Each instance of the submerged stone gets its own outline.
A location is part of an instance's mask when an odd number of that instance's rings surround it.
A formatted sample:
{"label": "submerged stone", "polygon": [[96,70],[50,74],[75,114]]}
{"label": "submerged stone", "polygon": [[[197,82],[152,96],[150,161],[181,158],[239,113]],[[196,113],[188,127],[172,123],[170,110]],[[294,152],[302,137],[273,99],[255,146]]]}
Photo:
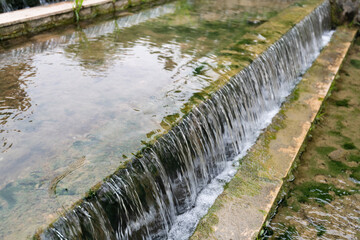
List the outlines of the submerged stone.
{"label": "submerged stone", "polygon": [[334,151],[333,151],[330,153],[328,155],[331,160],[338,161],[345,160],[345,159],[348,154],[348,152],[342,149],[338,149]]}

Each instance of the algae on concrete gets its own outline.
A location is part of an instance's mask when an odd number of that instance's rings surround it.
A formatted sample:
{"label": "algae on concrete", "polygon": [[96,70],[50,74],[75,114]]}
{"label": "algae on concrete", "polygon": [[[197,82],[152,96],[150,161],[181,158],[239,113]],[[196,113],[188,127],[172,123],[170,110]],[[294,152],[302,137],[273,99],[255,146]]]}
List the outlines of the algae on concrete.
{"label": "algae on concrete", "polygon": [[[242,187],[230,182],[228,186],[215,202],[215,206],[225,206],[212,212],[201,220],[192,238],[193,239],[249,239],[257,237],[266,218],[271,216],[276,208],[276,202],[282,199],[287,187],[281,188],[284,181],[292,181],[294,177],[290,170],[296,166],[296,156],[300,154],[305,147],[303,142],[307,135],[309,130],[312,130],[311,123],[322,118],[316,116],[346,53],[357,31],[340,27],[335,34],[330,44],[320,55],[314,64],[303,77],[296,90],[284,105],[280,115],[275,118],[275,122],[280,120],[282,128],[279,128],[274,137],[270,132],[275,123],[269,126],[265,132],[258,140],[246,157],[241,160],[240,167],[236,175],[240,177],[248,175],[249,169],[242,171],[241,165],[251,165],[254,170],[256,184],[262,186],[259,192],[253,197],[253,190],[236,197],[231,193],[235,190],[231,186]],[[326,200],[334,197],[328,193],[333,192],[336,196],[349,195],[349,191],[339,189],[332,185],[320,185],[323,191],[319,193],[314,193],[308,190],[312,183],[298,190],[303,194],[304,198],[321,195]],[[296,228],[292,225],[287,227],[286,237],[297,234]],[[326,147],[318,150],[323,154],[329,152],[334,149]],[[294,204],[293,208],[297,211],[301,210],[299,204]],[[323,234],[324,228],[317,226],[318,232]],[[214,217],[218,220],[212,225]],[[246,180],[251,181],[251,178]]]}
{"label": "algae on concrete", "polygon": [[[360,39],[357,38],[348,55],[335,81],[334,88],[323,104],[322,117],[317,123],[306,143],[305,151],[300,157],[298,167],[295,171],[295,180],[287,185],[288,190],[275,216],[266,228],[263,238],[268,239],[277,239],[290,234],[288,227],[296,227],[295,236],[307,239],[313,239],[320,237],[327,239],[338,239],[342,238],[355,239],[360,239],[359,211],[360,201],[360,137],[360,113],[358,109],[360,105],[359,93],[360,89],[359,78],[360,70],[353,64],[354,60],[359,61]],[[338,128],[339,114],[343,123],[341,129]],[[347,99],[346,103],[343,99]]]}

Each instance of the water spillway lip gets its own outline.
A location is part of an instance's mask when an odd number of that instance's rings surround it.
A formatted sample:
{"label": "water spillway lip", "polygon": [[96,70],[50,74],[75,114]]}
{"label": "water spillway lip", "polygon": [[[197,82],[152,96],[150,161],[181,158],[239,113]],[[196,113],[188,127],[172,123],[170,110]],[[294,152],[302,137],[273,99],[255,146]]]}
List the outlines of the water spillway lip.
{"label": "water spillway lip", "polygon": [[[161,138],[153,147],[143,151],[142,155],[132,161],[125,169],[121,169],[107,179],[97,192],[91,192],[90,196],[79,206],[62,218],[51,227],[45,231],[44,238],[53,234],[69,234],[73,237],[81,235],[83,231],[94,236],[113,235],[126,239],[136,236],[145,236],[149,238],[153,236],[166,236],[169,229],[176,222],[175,211],[177,216],[187,211],[193,207],[198,193],[213,179],[223,171],[228,160],[233,158],[227,155],[228,152],[243,153],[248,147],[247,143],[256,139],[268,115],[273,115],[273,110],[279,110],[281,103],[297,82],[299,74],[312,62],[322,46],[322,36],[329,28],[330,22],[326,3],[309,18],[291,31],[283,38],[270,47],[267,53],[254,60],[250,66],[236,76],[210,99],[197,107],[178,125]],[[321,18],[316,17],[320,10]],[[100,223],[102,229],[96,228]],[[297,49],[292,49],[297,44]],[[309,25],[304,27],[303,23]]]}
{"label": "water spillway lip", "polygon": [[[159,71],[156,71],[158,64],[160,68],[165,70],[163,67],[168,67],[168,62],[164,65],[163,60],[157,61],[157,56],[167,51],[170,42],[171,49],[176,49],[176,53],[183,49],[179,43],[186,41],[188,45],[194,46],[195,50],[198,52],[201,50],[203,56],[213,49],[216,48],[221,49],[226,47],[233,42],[232,37],[227,36],[238,36],[244,33],[244,28],[249,28],[245,25],[246,16],[243,14],[226,15],[226,19],[238,19],[240,22],[230,28],[234,31],[228,31],[229,25],[227,24],[228,20],[220,20],[226,24],[222,24],[215,29],[219,29],[219,33],[216,37],[212,34],[211,39],[201,41],[202,48],[195,47],[197,43],[197,38],[193,37],[189,43],[187,39],[180,39],[178,37],[179,31],[173,31],[173,28],[161,27],[161,29],[168,29],[172,31],[166,32],[166,38],[161,35],[155,34],[159,32],[155,30],[159,29],[155,23],[161,21],[163,23],[163,20],[166,19],[166,22],[173,22],[171,20],[178,17],[177,14],[160,17],[159,19],[154,19],[135,26],[130,23],[138,23],[139,20],[149,19],[149,17],[158,16],[159,7],[149,9],[120,19],[114,18],[104,21],[105,25],[100,23],[91,24],[91,28],[85,29],[76,29],[76,31],[71,31],[72,27],[66,28],[65,34],[58,34],[58,30],[53,33],[46,33],[39,36],[35,36],[30,41],[25,41],[23,45],[5,50],[6,53],[0,57],[3,66],[11,65],[16,67],[18,63],[20,64],[28,60],[28,63],[32,65],[39,66],[39,69],[34,69],[34,72],[40,73],[33,77],[34,81],[37,82],[42,79],[51,82],[53,80],[60,82],[63,87],[64,85],[71,86],[65,87],[67,90],[75,94],[70,94],[72,96],[89,96],[90,101],[82,100],[81,103],[91,103],[91,100],[101,99],[101,109],[93,111],[97,116],[104,116],[107,120],[110,120],[110,124],[107,124],[99,129],[93,130],[91,128],[89,132],[92,134],[82,135],[83,136],[75,135],[76,138],[71,137],[71,139],[65,144],[55,144],[54,141],[50,141],[48,137],[42,138],[44,141],[34,141],[34,135],[39,132],[39,129],[33,134],[30,133],[30,141],[25,141],[25,136],[22,134],[21,138],[23,141],[41,145],[45,149],[57,148],[59,152],[66,148],[67,154],[56,154],[57,155],[50,159],[46,157],[41,157],[46,154],[40,153],[38,156],[33,156],[33,158],[39,159],[39,164],[35,164],[31,169],[38,169],[42,162],[59,162],[65,169],[61,169],[59,165],[54,166],[49,172],[50,179],[46,175],[45,184],[41,186],[44,190],[48,188],[49,191],[38,191],[31,186],[35,191],[26,192],[22,190],[19,192],[17,205],[23,207],[20,209],[15,207],[13,209],[7,208],[6,204],[3,199],[0,200],[2,211],[5,212],[5,221],[1,221],[0,232],[8,232],[8,226],[10,226],[10,231],[14,233],[19,232],[19,234],[25,235],[26,233],[22,225],[14,223],[12,216],[17,216],[16,212],[20,213],[26,212],[27,219],[18,217],[16,221],[26,226],[32,234],[33,229],[37,228],[42,223],[45,224],[53,220],[45,219],[41,213],[52,213],[53,209],[59,205],[55,200],[68,198],[66,201],[67,207],[75,201],[83,197],[83,194],[99,181],[111,173],[113,173],[119,165],[119,159],[111,156],[112,152],[118,153],[123,152],[123,148],[120,148],[131,141],[129,132],[131,134],[142,129],[142,125],[135,124],[137,120],[140,123],[149,123],[148,118],[138,117],[146,114],[142,114],[144,108],[142,106],[147,106],[154,103],[156,100],[159,104],[157,104],[162,111],[164,105],[161,102],[167,102],[165,94],[160,93],[155,96],[161,96],[154,101],[152,96],[145,98],[144,105],[140,105],[141,108],[134,107],[140,109],[140,112],[135,112],[134,117],[125,116],[123,110],[116,107],[112,113],[108,114],[108,111],[101,111],[106,109],[109,104],[106,103],[113,103],[109,89],[116,90],[116,96],[125,95],[131,91],[122,91],[123,88],[129,90],[132,83],[136,84],[138,88],[149,90],[148,92],[152,95],[155,91],[151,90],[161,80],[168,81],[170,83],[174,82],[171,77],[177,68],[169,74],[162,77]],[[116,47],[111,42],[120,40],[120,43],[136,42],[136,46],[147,44],[148,42],[154,42],[154,39],[145,39],[142,36],[145,33],[151,37],[161,36],[155,39],[157,43],[156,46],[146,46],[147,49],[155,49],[160,51],[160,54],[156,52],[151,52],[152,58],[151,64],[142,63],[141,55],[137,54],[131,59],[136,59],[135,63],[137,63],[134,69],[129,64],[124,64],[116,60],[113,62],[91,61],[91,62],[86,61],[90,59],[102,59],[105,53],[106,58],[113,59],[112,56],[124,56],[126,60],[130,59],[132,54],[123,54],[122,51],[117,51],[123,48]],[[94,85],[87,82],[81,85],[86,87],[81,87],[81,91],[78,91],[79,83],[81,80],[94,79],[93,77],[74,77],[78,71],[79,75],[82,73],[93,73],[97,76],[101,75],[103,83],[106,77],[107,84],[105,84],[108,90],[102,95],[103,97],[95,97],[85,91],[86,94],[82,94],[82,89],[89,89],[93,86],[96,92],[101,93],[102,91],[100,85]],[[79,118],[68,115],[68,111],[60,116],[56,114],[51,114],[48,111],[43,111],[48,117],[59,119],[59,122],[66,122],[67,125],[78,126]],[[180,106],[167,107],[165,112],[159,116],[158,112],[154,109],[155,114],[158,114],[158,124],[164,117],[166,122],[174,122],[177,118],[181,118],[176,115],[168,118],[168,113],[179,111]],[[197,79],[202,76],[200,74],[193,77],[193,69],[198,66],[194,66],[193,62],[185,63],[186,69],[181,77],[191,75],[191,81],[202,81],[203,79]],[[149,69],[148,73],[154,72],[156,75],[155,80],[148,74],[139,80],[147,79],[149,84],[143,81],[140,83],[135,81],[132,74],[141,72],[144,68]],[[210,11],[216,13],[217,18],[223,19],[222,16],[225,16],[219,13],[216,8],[211,8],[211,11],[208,10],[208,5],[196,5],[196,9],[193,10],[197,13],[202,9],[208,15]],[[45,63],[53,63],[53,67],[48,68],[49,73],[56,73],[54,78],[42,75],[41,72],[45,72],[40,68]],[[201,35],[209,28],[204,29],[203,24],[196,29],[200,30],[195,32],[190,29],[190,31],[182,31],[180,33],[185,33],[180,35],[185,35],[187,38],[188,34]],[[193,92],[191,88],[190,90],[182,90],[185,86],[191,84],[182,84],[182,81],[174,87],[170,86],[172,93],[181,84],[182,86],[181,90],[189,94],[185,96],[185,99],[191,96]],[[131,124],[122,125],[122,121],[115,121],[113,112],[116,112],[118,116],[122,115],[124,118],[131,119]],[[82,115],[82,119],[89,119],[96,127],[103,125],[102,117],[96,119],[87,117],[88,115]],[[116,67],[110,68],[111,70],[107,71],[113,73],[110,75],[104,75],[103,68],[98,68],[97,66],[114,66],[114,62]],[[140,95],[142,98],[144,95],[142,91],[134,91],[134,94],[131,94],[138,102],[142,103],[138,97]],[[35,195],[41,201],[35,201],[43,204],[37,204],[38,208],[35,210],[31,201]],[[133,141],[135,146],[132,145],[130,150],[134,152],[140,148],[140,138],[138,142]],[[71,162],[78,162],[83,164],[80,169],[73,171],[74,165],[69,165]],[[28,144],[21,144],[21,148],[24,148],[25,152],[34,152]],[[121,84],[121,78],[125,77],[130,79],[125,81],[127,83],[125,87],[119,87],[119,79]],[[80,49],[77,47],[85,43],[82,40],[89,39],[89,47]],[[3,163],[7,161],[6,159],[17,159],[10,155],[13,147],[7,152],[8,158],[5,156],[5,161],[0,162]],[[91,161],[98,161],[98,166],[100,165],[101,167],[92,168],[89,172],[88,169],[92,166]],[[47,88],[46,93],[51,94],[61,88],[58,84],[54,89],[48,90]],[[5,174],[1,174],[0,178],[5,179],[5,181],[0,181],[0,185],[5,186],[6,183],[4,182],[11,178],[4,177]],[[147,128],[148,130],[136,135],[149,133],[152,130],[159,128],[156,126]],[[57,194],[56,199],[49,199],[47,193],[51,192],[53,197],[55,190]],[[128,130],[124,134],[118,134],[117,130],[125,127]],[[257,11],[255,13],[252,9],[246,9],[244,10],[250,14],[259,16]],[[76,71],[71,71],[68,67],[61,66],[77,65]],[[82,105],[75,106],[71,100],[71,109],[83,108]],[[174,3],[167,4],[167,9],[171,11],[173,5],[180,6]],[[182,23],[178,30],[184,29],[183,25],[188,26],[189,21],[186,20],[185,23]],[[101,164],[103,160],[112,161],[113,165]],[[209,63],[213,64],[214,67],[214,55],[208,56],[211,57]],[[71,156],[74,151],[77,155],[80,151],[85,153],[74,157]],[[62,112],[58,110],[63,109],[54,106],[50,108],[56,110],[58,113]],[[125,143],[118,144],[116,139],[124,139]],[[278,9],[286,6],[275,7],[272,2],[271,8]],[[53,56],[55,53],[58,56],[55,59],[43,55]],[[100,118],[100,125],[92,121]],[[176,41],[167,41],[171,35]],[[38,134],[38,136],[51,136],[50,134]],[[203,50],[203,46],[215,42]],[[9,72],[7,67],[5,67],[6,70],[0,72],[3,73]],[[57,218],[58,215],[54,211],[53,218]],[[185,52],[192,55],[192,49]],[[48,143],[52,145],[50,148],[44,146]],[[84,62],[83,59],[87,62],[86,65],[78,64]],[[119,69],[123,69],[123,74],[119,74]],[[32,56],[35,56],[36,59],[39,59],[33,62]],[[207,72],[210,66],[205,67],[205,73]],[[66,96],[66,94],[59,93],[58,96]],[[224,6],[221,4],[217,7],[223,9]],[[185,0],[178,2],[179,3],[190,2]],[[230,0],[231,3],[238,4],[238,2]],[[264,14],[272,10],[267,8]],[[17,176],[30,175],[26,174],[17,174]],[[207,58],[199,60],[208,62]],[[107,101],[103,101],[104,98],[110,97]],[[89,175],[94,176],[96,174],[98,175],[92,178],[88,177]],[[212,0],[212,2],[220,2],[219,0]],[[60,135],[56,136],[57,139],[61,139]],[[70,54],[63,55],[63,51]],[[108,151],[107,146],[113,148]],[[27,195],[24,197],[19,196],[20,194]],[[50,208],[49,205],[56,206],[54,208]],[[223,40],[212,41],[215,39],[223,39]],[[216,69],[224,69],[225,67],[220,67]],[[105,152],[101,150],[106,146]],[[0,170],[8,172],[1,167]],[[13,189],[14,185],[7,187]],[[41,220],[34,222],[32,219]],[[160,48],[158,44],[160,42],[162,47]],[[185,65],[177,65],[182,68]],[[164,93],[167,92],[168,89],[163,90]],[[54,124],[60,127],[62,124]],[[79,124],[82,128],[85,124]],[[111,130],[112,134],[105,130]],[[120,136],[119,138],[114,137],[114,135]],[[18,171],[23,164],[19,165]],[[134,27],[125,28],[130,25]],[[82,156],[86,156],[85,159],[82,159]],[[30,158],[26,158],[27,161],[30,161]],[[204,22],[208,26],[208,21]],[[161,87],[166,85],[161,83]],[[147,114],[150,119],[151,114]],[[49,182],[51,187],[47,187]],[[117,27],[121,28],[119,32]],[[197,88],[194,91],[200,91]],[[131,156],[131,153],[125,155]],[[26,220],[29,219],[29,225]],[[13,237],[13,239],[22,237]],[[259,0],[260,3],[265,1]],[[262,12],[260,14],[265,17]],[[140,38],[141,42],[137,42]],[[74,55],[74,53],[82,53]],[[178,57],[175,58],[176,63]],[[183,100],[184,96],[180,96]],[[135,127],[127,127],[130,125]],[[104,153],[105,155],[98,157]],[[58,179],[62,179],[59,183]],[[100,75],[98,70],[101,70]],[[36,87],[39,90],[38,84]],[[150,12],[155,14],[148,14]],[[72,80],[76,78],[77,81]],[[61,130],[60,132],[67,132]],[[83,173],[84,175],[78,176]],[[17,212],[12,209],[18,210]],[[114,31],[114,27],[117,29]],[[166,56],[170,56],[166,53]],[[69,85],[67,83],[71,81]],[[124,103],[127,99],[124,99]],[[116,154],[116,157],[120,155]],[[69,196],[73,196],[69,199]],[[227,82],[228,78],[225,79]],[[180,17],[183,18],[181,14]],[[9,64],[11,58],[11,63]],[[38,60],[43,59],[43,61]],[[100,112],[105,112],[102,114]],[[99,172],[102,171],[100,175]],[[133,109],[133,106],[130,106]]]}

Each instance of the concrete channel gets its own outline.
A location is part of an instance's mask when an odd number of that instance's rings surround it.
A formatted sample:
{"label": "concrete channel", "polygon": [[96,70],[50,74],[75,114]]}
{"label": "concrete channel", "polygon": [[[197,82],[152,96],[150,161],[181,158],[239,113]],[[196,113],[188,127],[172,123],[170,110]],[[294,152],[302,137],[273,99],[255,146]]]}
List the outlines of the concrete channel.
{"label": "concrete channel", "polygon": [[[284,184],[291,178],[291,171],[296,166],[297,158],[301,153],[303,144],[310,131],[323,102],[326,97],[339,69],[358,30],[339,26],[330,43],[323,51],[303,77],[293,93],[269,126],[259,138],[256,143],[241,161],[238,171],[233,179],[226,186],[223,193],[219,196],[208,212],[200,221],[191,239],[256,239],[264,224],[274,211],[279,200],[285,193],[282,189]],[[73,2],[63,2],[55,4],[0,14],[0,40],[6,40],[17,37],[41,32],[59,26],[74,22]],[[293,26],[310,13],[324,1],[317,0],[306,0],[297,5],[293,5],[269,21],[259,26],[255,33],[248,34],[244,37],[258,43],[247,45],[247,51],[251,52],[254,59],[267,49],[289,30]],[[114,2],[110,0],[86,0],[83,5],[80,15],[82,19],[89,19],[101,14],[123,10],[144,3],[140,0],[121,0]],[[266,40],[259,39],[259,35],[265,36]],[[159,2],[150,0],[149,2]]]}
{"label": "concrete channel", "polygon": [[297,159],[302,151],[302,147],[309,133],[323,102],[326,97],[346,55],[356,35],[357,30],[344,27],[338,27],[330,43],[322,52],[304,76],[302,80],[282,108],[281,112],[274,118],[272,123],[261,136],[246,156],[242,160],[238,172],[204,218],[200,221],[194,234],[191,239],[256,239],[267,219],[271,217],[275,210],[279,201],[286,192],[283,188],[287,181],[292,179],[292,169],[296,167]]}

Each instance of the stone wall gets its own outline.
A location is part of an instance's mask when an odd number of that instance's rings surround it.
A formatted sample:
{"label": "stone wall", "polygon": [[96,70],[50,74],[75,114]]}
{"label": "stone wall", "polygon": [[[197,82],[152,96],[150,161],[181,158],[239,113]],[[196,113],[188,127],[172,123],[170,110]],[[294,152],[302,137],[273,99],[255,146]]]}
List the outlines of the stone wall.
{"label": "stone wall", "polygon": [[336,26],[337,26],[345,24],[354,24],[359,26],[360,24],[360,0],[330,0],[330,1],[332,8],[332,21],[335,27]]}

